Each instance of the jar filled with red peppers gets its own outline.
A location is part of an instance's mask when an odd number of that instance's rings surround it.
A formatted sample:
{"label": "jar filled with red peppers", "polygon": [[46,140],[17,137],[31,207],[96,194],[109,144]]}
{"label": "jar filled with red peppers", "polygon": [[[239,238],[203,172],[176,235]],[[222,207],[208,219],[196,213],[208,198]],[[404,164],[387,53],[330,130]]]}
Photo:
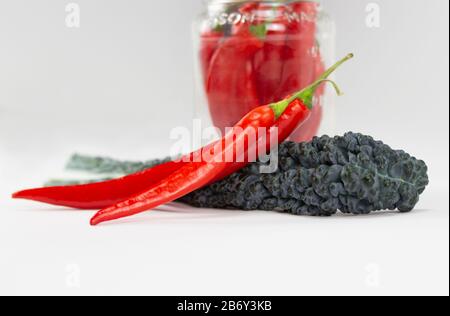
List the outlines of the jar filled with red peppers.
{"label": "jar filled with red peppers", "polygon": [[[319,76],[334,59],[334,24],[317,1],[275,0],[266,1],[220,0],[208,0],[205,11],[194,24],[195,36],[196,77],[197,84],[196,103],[196,116],[223,131],[228,127],[233,126],[249,111],[260,105],[265,105],[283,99],[309,85]],[[333,117],[333,105],[332,98],[324,87],[319,89],[315,98],[315,105],[311,116],[290,138],[294,141],[309,141],[320,132],[332,133]]]}

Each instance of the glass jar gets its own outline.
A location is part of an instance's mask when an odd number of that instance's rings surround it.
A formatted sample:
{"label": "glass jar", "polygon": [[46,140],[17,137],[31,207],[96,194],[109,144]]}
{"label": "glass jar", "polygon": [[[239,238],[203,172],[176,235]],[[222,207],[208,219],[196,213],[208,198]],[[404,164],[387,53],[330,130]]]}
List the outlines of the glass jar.
{"label": "glass jar", "polygon": [[[236,123],[253,108],[280,100],[312,83],[326,68],[334,62],[334,40],[335,28],[333,23],[317,1],[268,0],[253,1],[233,0],[209,0],[203,13],[194,24],[196,80],[196,117],[202,120],[203,125],[216,127],[222,132]],[[319,133],[333,134],[333,99],[324,85],[317,93],[315,100],[315,106],[308,121],[301,125],[291,137],[292,141],[309,141]]]}

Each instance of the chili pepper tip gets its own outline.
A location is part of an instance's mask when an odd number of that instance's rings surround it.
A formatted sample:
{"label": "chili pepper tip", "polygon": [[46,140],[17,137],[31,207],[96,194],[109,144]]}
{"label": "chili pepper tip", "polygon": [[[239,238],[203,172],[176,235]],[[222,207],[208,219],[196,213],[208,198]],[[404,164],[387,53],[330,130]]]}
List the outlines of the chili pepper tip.
{"label": "chili pepper tip", "polygon": [[19,191],[14,193],[10,196],[14,199],[22,199],[27,198],[26,191]]}
{"label": "chili pepper tip", "polygon": [[91,226],[96,226],[102,222],[103,221],[99,219],[98,214],[95,215],[95,216],[91,218],[90,223]]}
{"label": "chili pepper tip", "polygon": [[91,218],[90,223],[91,226],[96,226],[104,222],[105,222],[121,218],[122,216],[117,216],[117,217],[112,215],[110,211],[114,209],[114,207],[109,207],[109,208],[99,211]]}

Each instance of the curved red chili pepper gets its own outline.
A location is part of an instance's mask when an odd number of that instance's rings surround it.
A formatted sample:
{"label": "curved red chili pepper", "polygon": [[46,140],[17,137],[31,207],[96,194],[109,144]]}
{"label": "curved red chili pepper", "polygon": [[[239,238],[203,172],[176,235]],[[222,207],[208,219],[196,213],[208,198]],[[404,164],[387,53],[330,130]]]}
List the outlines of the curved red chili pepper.
{"label": "curved red chili pepper", "polygon": [[[323,115],[323,97],[325,93],[325,86],[320,86],[317,90],[314,101],[315,103],[313,110],[311,111],[311,115],[309,119],[302,124],[289,138],[291,140],[295,142],[306,142],[311,141],[314,137],[318,135],[321,126]],[[315,77],[319,76],[319,75],[325,71],[325,66],[321,55],[319,51],[315,58]]]}
{"label": "curved red chili pepper", "polygon": [[[270,128],[275,123],[276,119],[274,111],[269,106],[263,106],[255,109],[242,119],[240,123],[235,126],[233,130],[214,146],[213,150],[213,154],[210,161],[203,161],[199,163],[189,163],[179,169],[158,183],[148,187],[147,191],[115,205],[100,211],[92,218],[91,224],[96,225],[103,222],[130,216],[149,210],[182,197],[206,185],[212,181],[224,171],[227,167],[226,157],[236,153],[235,145],[246,138],[250,133],[257,132],[257,128]],[[256,148],[257,144],[251,144]]]}
{"label": "curved red chili pepper", "polygon": [[[198,152],[188,155],[189,159],[183,159],[162,164],[141,172],[109,181],[81,185],[38,188],[18,192],[13,194],[13,198],[20,199],[25,199],[54,205],[86,210],[97,209],[102,209],[115,204],[148,188],[149,184],[156,183],[179,169],[190,161],[198,161],[201,156],[203,151],[208,150],[207,147]],[[274,126],[278,128],[279,136],[279,140],[286,139],[289,133],[300,121],[304,121],[308,116],[309,111],[299,100],[295,100],[288,108]],[[233,166],[229,163],[229,169],[219,175],[212,182],[220,180],[244,167],[248,163],[234,163]],[[266,135],[268,140],[271,135]]]}
{"label": "curved red chili pepper", "polygon": [[[168,203],[180,198],[208,184],[223,178],[246,166],[249,162],[248,161],[239,163],[216,162],[216,158],[212,158],[212,162],[205,161],[200,163],[189,163],[158,183],[149,187],[147,191],[98,212],[91,220],[91,225],[97,225],[103,222],[114,220],[138,214]],[[230,150],[235,151],[235,142],[239,142],[239,137],[246,137],[249,131],[259,128],[264,127],[268,130],[272,127],[279,127],[279,132],[278,137],[282,142],[298,124],[298,120],[303,120],[307,118],[310,110],[301,100],[296,98],[289,102],[283,113],[278,120],[275,121],[276,112],[269,106],[261,107],[252,111],[237,127],[242,127],[243,130],[236,139],[232,132],[233,141],[229,140],[225,137],[220,143],[222,144],[218,149],[219,160],[224,158]],[[246,151],[251,150],[257,151],[258,144],[253,144],[253,148],[247,148]],[[266,144],[265,150],[270,148],[270,144]],[[225,147],[229,143],[231,147]],[[254,120],[255,114],[258,119]]]}
{"label": "curved red chili pepper", "polygon": [[230,36],[223,41],[221,45],[217,48],[211,60],[206,83],[206,91],[210,113],[215,126],[221,129],[223,134],[227,127],[233,127],[240,118],[259,105],[264,103],[259,102],[252,61],[254,55],[259,49],[263,47],[263,42],[251,32],[251,28],[253,21],[248,20],[248,16],[251,16],[259,4],[255,2],[244,4],[239,10],[247,19],[238,24],[233,26]]}
{"label": "curved red chili pepper", "polygon": [[[278,132],[278,143],[282,142],[288,138],[292,130],[296,128],[300,122],[306,121],[310,114],[310,110],[300,99],[296,99],[291,102],[283,113],[273,126]],[[216,177],[212,183],[219,181],[247,166],[249,161],[230,163],[226,169]],[[271,140],[272,135],[271,133],[273,129],[267,129],[265,138],[268,141],[265,146],[257,148],[256,155],[258,157],[263,149],[265,154],[270,151],[270,147],[273,143]]]}
{"label": "curved red chili pepper", "polygon": [[111,180],[88,184],[69,186],[65,186],[47,187],[25,190],[14,193],[12,197],[16,199],[25,199],[54,205],[67,207],[84,210],[101,209],[117,203],[124,200],[128,197],[143,191],[150,185],[157,182],[171,174],[190,162],[201,161],[203,152],[211,149],[215,145],[214,143],[199,150],[186,155],[176,161],[167,162],[137,173]]}
{"label": "curved red chili pepper", "polygon": [[[208,184],[219,180],[246,166],[249,162],[234,163],[220,162],[213,162],[217,159],[212,158],[212,162],[191,163],[179,169],[171,175],[159,183],[151,187],[144,193],[112,206],[98,212],[91,220],[91,225],[97,225],[103,222],[130,216],[143,212],[169,202],[173,201],[202,187]],[[308,117],[310,110],[300,99],[294,99],[288,105],[279,119],[275,121],[275,111],[269,106],[259,107],[246,116],[243,120],[237,127],[242,127],[243,131],[239,133],[240,137],[246,137],[248,131],[257,128],[266,127],[269,135],[270,131],[269,126],[278,128],[278,137],[281,142],[287,138],[292,130],[298,125],[298,121],[304,120]],[[219,143],[223,144],[218,148],[214,147],[220,152],[217,154],[222,160],[229,150],[234,151],[234,143],[240,141],[233,136],[233,141],[229,141],[226,137]],[[245,150],[257,150],[258,143]],[[270,150],[270,145],[268,142],[263,150]],[[222,151],[226,144],[231,144],[231,148],[226,148]],[[255,120],[255,114],[258,119]],[[271,136],[267,135],[266,139]]]}
{"label": "curved red chili pepper", "polygon": [[[272,4],[260,3],[258,9],[259,14],[263,16],[262,21],[257,21],[264,24],[266,29],[264,40],[264,45],[254,56],[253,61],[255,78],[260,104],[268,104],[279,100],[280,96],[276,95],[282,80],[283,68],[285,60],[286,39],[286,35],[288,27],[288,22],[286,18],[286,5],[276,6]],[[267,21],[267,15],[271,16],[270,21]],[[281,97],[283,97],[289,93],[285,93]]]}
{"label": "curved red chili pepper", "polygon": [[[134,215],[154,208],[182,197],[202,187],[238,166],[234,163],[227,163],[225,157],[236,152],[235,145],[240,144],[239,139],[245,140],[249,132],[258,132],[259,127],[270,129],[280,120],[287,120],[291,113],[288,113],[283,117],[287,109],[291,109],[294,113],[306,114],[313,106],[313,98],[318,88],[329,76],[333,72],[343,63],[353,57],[351,53],[324,73],[318,80],[308,87],[294,95],[280,102],[266,106],[259,107],[248,114],[235,126],[234,130],[214,146],[214,155],[211,161],[204,161],[198,164],[187,164],[157,184],[150,186],[147,191],[115,205],[99,211],[91,220],[92,226],[100,223]],[[280,140],[290,135],[298,122],[289,121],[284,126]],[[248,151],[251,146],[256,152],[259,143],[247,143],[244,151]],[[301,100],[300,104],[295,104],[295,100]],[[339,93],[337,86],[333,84]]]}
{"label": "curved red chili pepper", "polygon": [[150,184],[158,181],[162,178],[166,177],[181,167],[183,163],[173,162],[169,162],[141,172],[117,179],[102,182],[83,185],[54,187],[39,188],[21,191],[13,194],[13,198],[20,199],[26,199],[54,205],[82,209],[100,209],[113,204],[146,189]]}
{"label": "curved red chili pepper", "polygon": [[[23,198],[58,205],[86,209],[106,207],[105,204],[110,205],[124,200],[124,196],[132,196],[149,188],[154,184],[172,176],[183,168],[195,174],[200,177],[201,173],[195,171],[193,167],[186,167],[192,163],[170,162],[139,173],[115,180],[93,184],[78,186],[44,188],[24,191],[14,194],[14,198]],[[313,105],[312,100],[315,91],[319,88],[321,83],[341,64],[353,56],[349,55],[325,72],[314,84],[298,93],[284,100],[266,107],[262,107],[258,110],[267,114],[250,115],[246,116],[252,121],[241,120],[241,125],[250,125],[254,128],[264,126],[260,121],[273,112],[277,119],[272,127],[278,127],[279,136],[279,142],[284,141],[292,132],[299,123],[307,118]],[[245,166],[247,163],[236,163],[227,163],[227,167],[221,170],[215,170],[205,176],[210,183],[217,181]],[[188,161],[192,161],[194,157],[216,147],[216,142],[196,152],[187,155]],[[203,179],[197,179],[196,186],[207,180]],[[249,151],[254,144],[249,144],[245,151]],[[172,184],[176,184],[178,180],[172,178]],[[162,200],[169,197],[163,194]],[[202,167],[204,171],[210,167]],[[266,140],[271,138],[266,136]]]}
{"label": "curved red chili pepper", "polygon": [[[324,65],[318,48],[316,42],[316,32],[317,26],[316,21],[318,10],[318,4],[313,2],[307,2],[301,1],[290,4],[293,11],[300,19],[294,23],[290,24],[289,35],[287,46],[291,53],[293,54],[286,65],[283,81],[285,82],[282,86],[281,90],[290,90],[294,91],[302,88],[324,71]],[[296,142],[310,141],[318,133],[321,123],[323,114],[322,101],[321,97],[324,92],[324,87],[318,89],[316,96],[318,97],[309,119],[294,132],[289,139]],[[298,73],[292,73],[291,69],[299,69]]]}
{"label": "curved red chili pepper", "polygon": [[201,70],[204,82],[206,82],[208,75],[210,67],[210,63],[213,56],[215,52],[219,46],[221,41],[223,37],[223,33],[212,30],[213,31],[206,31],[201,34],[200,42],[200,62]]}
{"label": "curved red chili pepper", "polygon": [[262,45],[261,41],[249,33],[227,38],[216,51],[211,61],[206,86],[206,91],[210,110],[214,125],[224,131],[226,127],[232,127],[236,122],[236,118],[242,117],[253,108],[259,104],[253,69],[252,70],[251,57]]}

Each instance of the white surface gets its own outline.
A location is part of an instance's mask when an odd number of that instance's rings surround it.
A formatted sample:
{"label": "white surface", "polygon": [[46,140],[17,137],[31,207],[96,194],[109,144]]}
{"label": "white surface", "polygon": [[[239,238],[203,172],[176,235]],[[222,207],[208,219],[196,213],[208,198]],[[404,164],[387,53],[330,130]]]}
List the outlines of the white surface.
{"label": "white surface", "polygon": [[[2,246],[1,274],[1,294],[27,294],[70,295],[74,294],[125,295],[324,295],[448,295],[448,203],[435,201],[445,201],[446,195],[435,193],[426,195],[419,207],[414,213],[404,215],[388,214],[360,217],[338,217],[326,219],[298,217],[268,213],[253,213],[204,210],[198,211],[178,209],[174,212],[153,212],[114,224],[93,228],[87,225],[91,212],[80,213],[40,207],[30,203],[2,203],[2,208],[9,212],[2,212],[1,234]],[[80,288],[70,287],[74,265],[80,269]]]}
{"label": "white surface", "polygon": [[[329,218],[299,217],[275,213],[198,210],[176,206],[93,228],[87,222],[94,213],[60,209],[25,201],[10,201],[8,195],[16,189],[40,184],[49,176],[57,175],[69,153],[62,150],[59,155],[48,146],[39,143],[26,149],[18,156],[1,156],[1,166],[25,166],[2,170],[0,193],[0,250],[0,294],[101,295],[303,295],[448,295],[449,268],[449,204],[448,187],[441,187],[433,183],[424,195],[416,210],[410,214],[383,213],[360,217],[340,216]],[[79,276],[80,287],[73,287],[73,278]],[[50,135],[46,134],[41,137],[46,140]],[[58,144],[64,149],[68,145]]]}
{"label": "white surface", "polygon": [[[382,16],[381,29],[369,29],[364,25],[366,0],[346,0],[346,6],[337,1],[323,1],[338,23],[338,56],[354,51],[358,58],[340,71],[338,81],[347,94],[338,100],[338,126],[341,133],[350,129],[371,134],[396,148],[403,148],[429,163],[431,183],[415,212],[408,214],[386,213],[361,217],[340,216],[326,219],[289,216],[273,213],[180,209],[149,213],[118,223],[92,228],[87,223],[92,213],[62,210],[22,201],[11,201],[8,196],[16,189],[39,185],[49,177],[57,175],[71,152],[103,154],[132,159],[143,159],[165,155],[170,147],[168,136],[172,126],[189,125],[192,117],[192,75],[189,24],[202,1],[79,0],[82,10],[82,27],[76,30],[64,28],[64,8],[59,1],[2,0],[0,6],[0,219],[0,294],[230,294],[234,295],[313,294],[432,294],[449,295],[449,203],[448,10],[448,0],[379,0]],[[175,95],[169,94],[175,84],[178,88]],[[80,287],[73,287],[79,273]]]}

